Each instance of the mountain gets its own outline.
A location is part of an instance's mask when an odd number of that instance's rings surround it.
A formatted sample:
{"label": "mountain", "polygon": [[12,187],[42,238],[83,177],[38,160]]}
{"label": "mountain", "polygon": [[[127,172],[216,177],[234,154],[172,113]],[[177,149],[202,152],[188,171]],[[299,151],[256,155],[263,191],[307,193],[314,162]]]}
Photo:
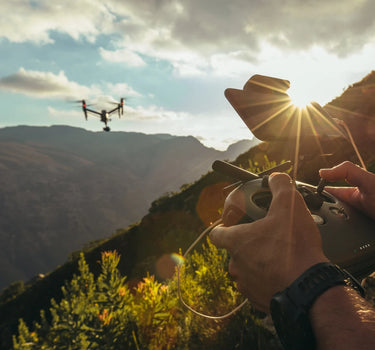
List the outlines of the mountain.
{"label": "mountain", "polygon": [[84,244],[107,236],[141,219],[147,212],[152,200],[166,193],[178,190],[181,185],[192,181],[208,171],[214,159],[231,159],[251,147],[252,141],[242,141],[229,147],[227,151],[220,151],[206,147],[193,137],[178,137],[165,134],[151,135],[123,132],[97,133],[66,126],[40,127],[20,126],[0,129],[0,254],[0,289],[17,280],[27,280],[38,273],[46,273],[65,261],[69,253],[80,248]]}

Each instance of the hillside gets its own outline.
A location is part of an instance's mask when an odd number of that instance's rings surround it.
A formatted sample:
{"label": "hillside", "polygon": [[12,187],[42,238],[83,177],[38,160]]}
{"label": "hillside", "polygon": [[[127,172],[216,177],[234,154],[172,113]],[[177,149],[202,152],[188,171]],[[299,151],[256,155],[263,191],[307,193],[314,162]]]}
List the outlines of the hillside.
{"label": "hillside", "polygon": [[166,193],[178,190],[181,185],[192,181],[209,170],[213,159],[234,159],[237,155],[250,147],[252,141],[242,141],[223,151],[208,148],[192,137],[177,137],[165,134],[155,135],[122,132],[98,133],[64,126],[44,127],[20,127],[0,129],[0,169],[1,173],[0,194],[0,289],[17,280],[26,281],[38,273],[46,273],[66,261],[70,252],[81,248],[83,244],[103,238],[141,219],[147,212],[152,200]]}
{"label": "hillside", "polygon": [[371,151],[375,151],[375,70],[374,70],[358,82],[353,84],[346,89],[340,97],[338,97],[329,103],[326,107],[328,112],[334,117],[345,121],[359,146],[362,152]]}

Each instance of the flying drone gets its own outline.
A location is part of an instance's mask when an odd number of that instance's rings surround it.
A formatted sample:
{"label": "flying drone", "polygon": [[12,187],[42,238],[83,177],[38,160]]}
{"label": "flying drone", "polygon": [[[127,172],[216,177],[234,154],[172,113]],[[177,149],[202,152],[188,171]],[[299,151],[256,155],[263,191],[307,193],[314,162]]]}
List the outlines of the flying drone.
{"label": "flying drone", "polygon": [[123,114],[124,98],[121,98],[119,103],[115,103],[111,102],[111,103],[116,104],[116,107],[111,110],[107,111],[108,110],[101,110],[100,112],[86,107],[88,107],[85,100],[78,100],[77,102],[83,103],[82,104],[82,109],[84,113],[86,121],[88,118],[88,113],[90,113],[94,115],[99,117],[101,122],[102,122],[106,125],[103,128],[104,131],[109,132],[110,130],[109,125],[108,127],[107,123],[112,120],[109,118],[111,114],[117,111],[118,111],[118,115],[120,119]]}

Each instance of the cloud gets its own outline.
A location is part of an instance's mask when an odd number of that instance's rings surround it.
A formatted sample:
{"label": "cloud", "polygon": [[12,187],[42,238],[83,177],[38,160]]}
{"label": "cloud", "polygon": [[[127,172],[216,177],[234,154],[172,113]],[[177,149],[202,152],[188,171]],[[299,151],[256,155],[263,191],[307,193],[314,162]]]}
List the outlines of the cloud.
{"label": "cloud", "polygon": [[47,109],[49,115],[56,118],[61,120],[74,119],[82,118],[83,114],[82,111],[77,109],[77,110],[72,109],[70,110],[64,110],[53,108],[55,107],[48,106]]}
{"label": "cloud", "polygon": [[0,89],[6,90],[14,93],[18,93],[39,98],[77,99],[82,98],[91,98],[95,103],[113,101],[117,101],[121,97],[140,97],[141,94],[125,83],[119,83],[115,84],[103,82],[100,86],[94,85],[88,87],[73,81],[69,81],[64,72],[62,70],[57,74],[46,72],[27,70],[21,67],[17,72],[6,77],[0,78]]}
{"label": "cloud", "polygon": [[142,106],[135,107],[125,106],[125,110],[126,118],[130,120],[137,121],[146,121],[144,122],[153,121],[159,122],[172,121],[181,121],[190,119],[192,117],[189,113],[183,112],[178,112],[164,109],[164,108],[152,105],[148,107],[140,107]]}
{"label": "cloud", "polygon": [[[117,25],[118,31],[123,33],[123,46],[145,55],[171,61],[176,70],[182,73],[194,74],[210,69],[215,70],[215,58],[226,55],[231,59],[234,65],[241,62],[255,63],[264,42],[284,50],[307,50],[318,45],[340,57],[358,51],[366,42],[375,40],[375,19],[372,15],[375,11],[375,2],[368,0],[359,1],[345,0],[340,1],[330,0],[305,1],[295,0],[286,0],[281,3],[277,0],[264,1],[256,0],[250,2],[246,0],[225,1],[211,0],[202,1],[188,0],[182,2],[165,0],[141,3],[138,1],[116,2],[116,8],[123,18]],[[190,72],[186,72],[185,67],[190,66]]]}
{"label": "cloud", "polygon": [[[116,40],[115,49],[100,48],[100,54],[104,59],[114,62],[122,62],[130,66],[138,67],[146,64],[142,56],[169,61],[177,73],[184,75],[196,75],[224,68],[222,64],[226,56],[230,59],[232,67],[244,65],[243,70],[258,60],[262,45],[267,44],[285,50],[296,51],[307,50],[317,46],[340,57],[351,54],[363,48],[366,43],[375,41],[375,2],[371,0],[354,1],[350,0],[287,0],[283,1],[241,0],[226,1],[222,0],[152,0],[148,1],[130,0],[111,0],[104,2],[97,0],[68,0],[61,2],[45,0],[33,1],[19,0],[16,7],[12,2],[0,2],[0,36],[14,42],[32,41],[41,44],[53,43],[52,32],[56,31],[67,34],[76,40],[84,39],[94,42],[99,35],[113,35]],[[225,74],[230,74],[231,68]]]}
{"label": "cloud", "polygon": [[121,97],[139,97],[142,95],[141,94],[125,83],[116,83],[118,84],[107,83],[107,89],[111,95],[113,95]]}
{"label": "cloud", "polygon": [[33,1],[25,0],[19,0],[15,2],[0,2],[0,36],[7,39],[12,42],[25,42],[29,41],[39,44],[43,44],[54,43],[50,33],[56,31],[67,34],[77,40],[84,38],[89,41],[93,42],[98,35],[112,32],[112,25],[115,20],[115,16],[101,1],[93,0],[66,0],[63,2],[57,2],[45,0],[37,0]]}
{"label": "cloud", "polygon": [[132,67],[141,67],[146,65],[145,61],[137,54],[125,48],[113,51],[107,50],[103,48],[99,48],[99,52],[102,58],[108,61],[118,63],[124,63],[129,66]]}
{"label": "cloud", "polygon": [[46,72],[27,70],[21,67],[17,73],[1,78],[0,79],[0,89],[6,90],[15,93],[19,93],[40,98],[61,98],[68,99],[75,98],[82,96],[87,96],[96,95],[101,92],[99,88],[94,86],[89,87],[83,86],[73,81],[69,81],[64,72],[62,70],[57,74]]}

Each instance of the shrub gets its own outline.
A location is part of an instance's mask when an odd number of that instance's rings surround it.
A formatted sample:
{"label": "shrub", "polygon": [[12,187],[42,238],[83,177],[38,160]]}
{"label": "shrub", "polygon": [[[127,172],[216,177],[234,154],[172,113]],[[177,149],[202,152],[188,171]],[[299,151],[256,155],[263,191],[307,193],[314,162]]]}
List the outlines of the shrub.
{"label": "shrub", "polygon": [[[115,252],[102,252],[101,263],[101,273],[95,281],[82,253],[79,260],[79,273],[62,288],[63,299],[58,303],[51,299],[51,319],[47,320],[44,311],[41,311],[41,320],[30,330],[21,319],[19,323],[18,335],[13,337],[13,349],[99,349],[103,350],[122,349],[212,349],[243,348],[247,347],[272,349],[273,335],[263,328],[252,314],[249,307],[222,321],[210,320],[197,316],[186,310],[178,300],[176,277],[162,283],[155,280],[154,276],[146,276],[133,290],[128,287],[125,277],[121,276],[118,267],[120,256]],[[212,314],[223,314],[238,304],[241,298],[228,277],[227,268],[228,257],[225,252],[219,250],[208,241],[202,247],[201,252],[194,252],[181,269],[182,275],[182,295],[187,302],[200,311]]]}

